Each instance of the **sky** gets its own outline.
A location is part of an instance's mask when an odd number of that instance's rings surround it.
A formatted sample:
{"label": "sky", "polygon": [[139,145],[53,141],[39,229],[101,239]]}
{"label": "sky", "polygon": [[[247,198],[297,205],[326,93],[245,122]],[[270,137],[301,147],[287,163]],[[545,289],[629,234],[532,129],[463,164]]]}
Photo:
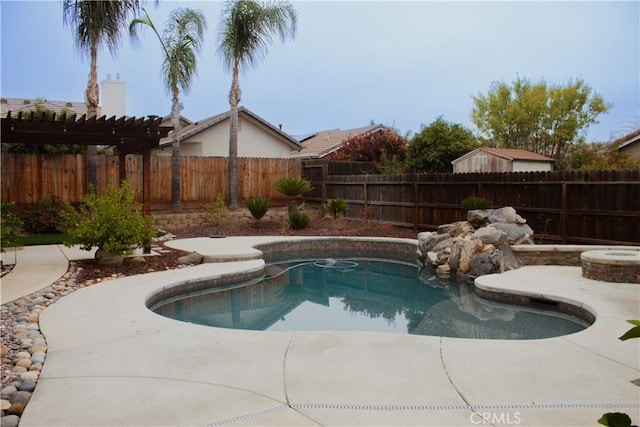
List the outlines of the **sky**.
{"label": "sky", "polygon": [[[585,135],[587,142],[608,141],[640,128],[640,2],[636,1],[406,1],[291,1],[298,14],[298,28],[295,40],[282,43],[277,38],[259,66],[245,70],[240,79],[242,105],[276,126],[282,123],[284,132],[297,136],[328,129],[348,129],[380,123],[398,129],[402,134],[415,133],[441,116],[447,121],[478,131],[470,119],[474,96],[487,95],[495,81],[509,84],[518,78],[560,86],[581,78],[613,107]],[[89,71],[89,59],[76,50],[71,30],[63,24],[61,1],[0,1],[0,76],[2,97],[83,102]],[[98,56],[99,81],[118,73],[127,84],[126,114],[132,116],[169,115],[172,101],[160,75],[162,52],[155,34],[146,30],[135,47],[126,36],[114,58],[105,48]],[[160,1],[157,6],[148,1],[145,8],[158,28],[163,28],[170,11],[180,6],[202,10],[209,24],[198,64],[198,72],[188,93],[181,94],[184,116],[195,122],[227,111],[231,78],[215,51],[222,3],[211,1]]]}

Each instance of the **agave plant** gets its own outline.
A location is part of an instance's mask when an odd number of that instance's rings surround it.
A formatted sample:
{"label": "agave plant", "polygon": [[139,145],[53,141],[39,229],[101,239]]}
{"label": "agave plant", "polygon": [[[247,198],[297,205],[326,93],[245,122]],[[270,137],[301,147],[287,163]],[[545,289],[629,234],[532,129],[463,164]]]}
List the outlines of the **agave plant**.
{"label": "agave plant", "polygon": [[329,199],[324,206],[325,210],[330,214],[336,219],[347,210],[347,204],[346,200],[342,198],[336,199]]}
{"label": "agave plant", "polygon": [[246,199],[245,204],[249,210],[254,219],[259,220],[265,215],[270,206],[270,199],[266,198],[252,198]]}
{"label": "agave plant", "polygon": [[313,188],[310,182],[303,178],[298,177],[296,178],[281,178],[276,181],[273,186],[274,189],[288,198],[288,213],[290,217],[298,211],[298,206],[296,198],[312,190]]}
{"label": "agave plant", "polygon": [[311,217],[307,212],[297,211],[290,215],[288,221],[288,225],[289,229],[294,230],[300,230],[306,228],[309,224],[311,220]]}

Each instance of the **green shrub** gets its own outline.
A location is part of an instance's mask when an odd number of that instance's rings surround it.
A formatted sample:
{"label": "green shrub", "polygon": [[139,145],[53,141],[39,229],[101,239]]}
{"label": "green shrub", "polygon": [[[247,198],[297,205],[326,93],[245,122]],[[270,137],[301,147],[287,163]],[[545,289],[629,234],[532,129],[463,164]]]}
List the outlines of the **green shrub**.
{"label": "green shrub", "polygon": [[245,204],[249,210],[254,219],[259,220],[265,215],[268,210],[270,206],[270,198],[250,198],[245,201]]}
{"label": "green shrub", "polygon": [[225,203],[224,197],[222,193],[218,193],[216,197],[211,196],[210,200],[205,207],[207,219],[215,224],[216,230],[214,236],[219,237],[224,237],[220,233],[220,226],[224,221],[228,215],[229,211]]}
{"label": "green shrub", "polygon": [[330,214],[336,219],[347,210],[347,204],[345,199],[339,198],[337,199],[329,199],[324,206],[325,210]]}
{"label": "green shrub", "polygon": [[382,152],[380,156],[380,161],[376,165],[376,172],[379,174],[401,174],[405,173],[405,166],[403,161],[399,159],[397,155],[387,156],[386,152]]}
{"label": "green shrub", "polygon": [[22,227],[22,219],[12,211],[15,207],[15,202],[2,202],[0,208],[1,209],[0,216],[0,248],[3,252],[5,247],[13,247],[19,245],[16,239],[17,235],[17,231]]}
{"label": "green shrub", "polygon": [[23,214],[24,231],[35,234],[45,234],[60,233],[60,213],[62,206],[54,197],[45,197],[34,204],[28,211]]}
{"label": "green shrub", "polygon": [[291,230],[300,230],[306,228],[309,224],[311,220],[311,216],[305,212],[301,211],[297,211],[290,215],[288,219],[288,225]]}
{"label": "green shrub", "polygon": [[223,194],[219,192],[216,197],[212,196],[209,201],[205,206],[206,214],[207,219],[212,222],[217,226],[221,224],[228,215],[229,212],[226,206]]}
{"label": "green shrub", "polygon": [[466,210],[484,209],[488,209],[490,206],[489,202],[486,199],[478,197],[466,197],[462,202],[462,207]]}
{"label": "green shrub", "polygon": [[62,222],[62,229],[72,237],[63,243],[67,246],[80,245],[82,250],[90,250],[95,247],[107,254],[128,254],[138,247],[149,247],[156,233],[153,215],[143,215],[143,209],[141,204],[135,201],[133,192],[125,180],[118,188],[113,183],[109,183],[104,194],[98,196],[92,186],[89,194],[85,196],[78,210],[74,209],[70,204],[66,204],[61,212]]}

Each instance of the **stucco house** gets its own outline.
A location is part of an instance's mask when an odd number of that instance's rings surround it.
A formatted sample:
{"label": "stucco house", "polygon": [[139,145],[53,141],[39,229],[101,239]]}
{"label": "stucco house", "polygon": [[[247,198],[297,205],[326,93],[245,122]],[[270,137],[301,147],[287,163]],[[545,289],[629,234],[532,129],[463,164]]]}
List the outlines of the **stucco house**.
{"label": "stucco house", "polygon": [[554,159],[522,149],[511,149],[484,147],[480,147],[452,161],[453,169],[453,173],[488,172],[514,172],[537,171],[553,171]]}
{"label": "stucco house", "polygon": [[618,145],[618,150],[632,158],[640,159],[640,129],[639,129],[626,135],[613,141],[613,145]]}
{"label": "stucco house", "polygon": [[[179,118],[179,128],[182,128],[190,125],[194,122],[185,117],[181,115]],[[162,117],[162,119],[161,126],[172,127],[171,118],[170,114]]]}
{"label": "stucco house", "polygon": [[[245,107],[240,107],[238,113],[238,157],[271,158],[290,158],[292,152],[296,153],[304,147],[294,138],[268,122]],[[212,117],[186,125],[178,130],[177,135],[180,141],[180,156],[200,156],[227,157],[229,152],[230,110]],[[171,156],[172,132],[161,141],[160,147],[152,153],[156,155]]]}
{"label": "stucco house", "polygon": [[323,158],[337,151],[342,147],[342,143],[345,139],[357,136],[366,136],[385,129],[384,125],[371,125],[363,127],[345,130],[336,129],[317,132],[310,134],[300,138],[300,142],[303,148],[298,152],[291,152],[291,157],[310,158]]}

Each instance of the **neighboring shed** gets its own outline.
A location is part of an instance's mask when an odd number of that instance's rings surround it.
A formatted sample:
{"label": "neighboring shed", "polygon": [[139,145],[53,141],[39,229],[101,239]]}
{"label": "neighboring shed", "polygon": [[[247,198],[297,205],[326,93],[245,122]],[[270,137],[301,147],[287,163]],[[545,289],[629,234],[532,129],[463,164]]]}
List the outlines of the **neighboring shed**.
{"label": "neighboring shed", "polygon": [[522,149],[508,149],[500,148],[480,147],[452,161],[453,169],[453,173],[486,172],[514,172],[537,171],[553,171],[554,160],[548,157]]}
{"label": "neighboring shed", "polygon": [[[298,141],[245,107],[240,107],[238,114],[238,157],[281,158],[290,158],[292,150],[296,152],[302,148]],[[178,130],[177,134],[180,141],[180,156],[204,156],[227,157],[229,152],[230,111],[190,124]],[[159,149],[154,150],[153,154],[167,156],[171,155],[172,132],[162,140]]]}
{"label": "neighboring shed", "polygon": [[617,149],[621,152],[628,156],[633,158],[640,159],[640,129],[635,131],[613,141],[613,144],[618,146]]}
{"label": "neighboring shed", "polygon": [[346,130],[342,130],[338,129],[322,131],[310,134],[301,139],[300,142],[304,148],[297,153],[292,153],[291,157],[310,158],[323,158],[339,150],[342,146],[342,142],[346,139],[357,136],[365,136],[382,130],[386,127],[382,125],[371,125],[369,126]]}

